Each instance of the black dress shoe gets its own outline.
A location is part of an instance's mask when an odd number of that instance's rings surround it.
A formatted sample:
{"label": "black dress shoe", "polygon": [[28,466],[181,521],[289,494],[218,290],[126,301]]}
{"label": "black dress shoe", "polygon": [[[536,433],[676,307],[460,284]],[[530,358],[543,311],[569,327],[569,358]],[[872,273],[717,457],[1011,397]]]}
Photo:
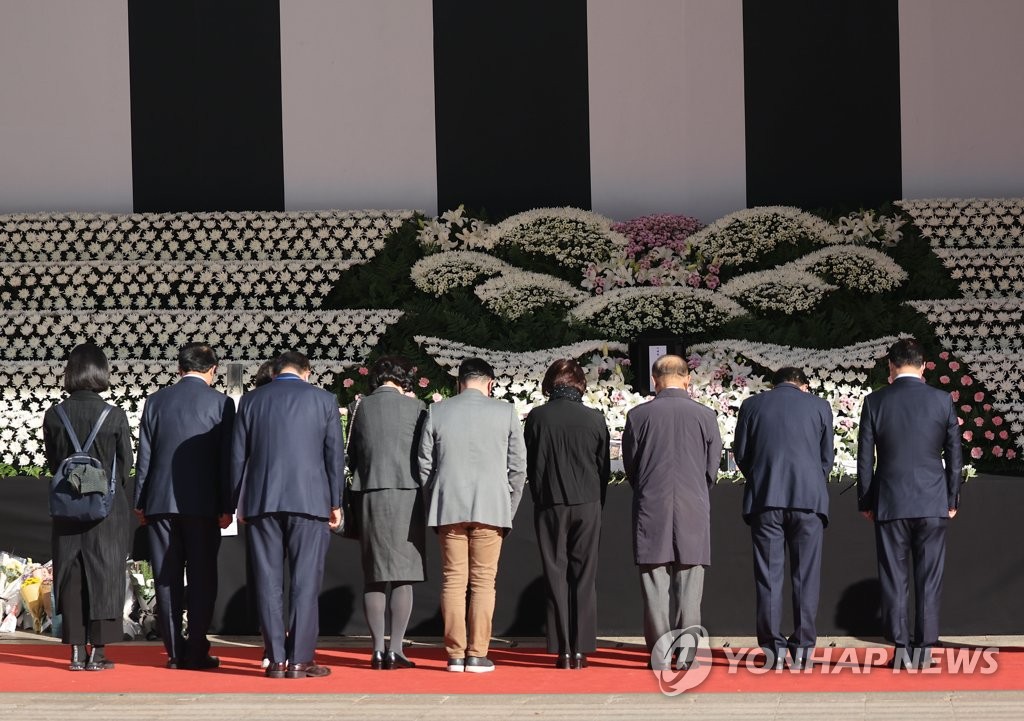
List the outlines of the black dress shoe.
{"label": "black dress shoe", "polygon": [[70,661],[68,666],[68,670],[73,671],[80,671],[86,669],[87,659],[86,645],[73,645],[71,648],[71,652]]}
{"label": "black dress shoe", "polygon": [[166,668],[173,670],[183,669],[185,668],[184,664],[180,662],[175,657],[169,657],[166,663]]}
{"label": "black dress shoe", "polygon": [[219,668],[220,664],[220,659],[215,656],[206,655],[206,656],[195,660],[191,660],[178,667],[193,670],[211,670]]}
{"label": "black dress shoe", "polygon": [[306,663],[288,664],[285,676],[290,679],[305,678],[314,678],[325,677],[331,673],[330,668],[316,664],[315,662]]}
{"label": "black dress shoe", "polygon": [[374,670],[380,670],[383,668],[384,658],[384,651],[374,651],[371,656],[370,663],[370,667]]}
{"label": "black dress shoe", "polygon": [[265,671],[265,676],[269,678],[281,679],[286,677],[287,664],[283,662],[270,662]]}
{"label": "black dress shoe", "polygon": [[587,668],[589,664],[586,655],[577,651],[573,656],[572,661],[572,668],[576,669],[580,669]]}
{"label": "black dress shoe", "polygon": [[572,659],[569,653],[562,653],[557,656],[555,663],[555,668],[560,669],[572,669]]}
{"label": "black dress shoe", "polygon": [[383,669],[388,670],[413,668],[417,665],[412,661],[403,655],[394,651],[390,650],[385,655],[383,661]]}
{"label": "black dress shoe", "polygon": [[88,661],[85,665],[85,670],[90,671],[99,671],[113,669],[116,664],[105,657],[105,651],[103,646],[94,646],[91,651]]}

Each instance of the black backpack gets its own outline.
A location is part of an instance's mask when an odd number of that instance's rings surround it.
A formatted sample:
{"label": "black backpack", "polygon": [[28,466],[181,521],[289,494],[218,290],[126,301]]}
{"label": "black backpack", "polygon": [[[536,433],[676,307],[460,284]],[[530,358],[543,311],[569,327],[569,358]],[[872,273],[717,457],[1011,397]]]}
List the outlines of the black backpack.
{"label": "black backpack", "polygon": [[67,521],[92,522],[101,520],[107,516],[112,508],[116,482],[116,457],[109,478],[100,461],[93,456],[89,452],[112,406],[106,405],[101,413],[84,446],[80,444],[61,403],[56,408],[56,412],[65,428],[75,451],[61,463],[50,483],[49,505],[51,518]]}

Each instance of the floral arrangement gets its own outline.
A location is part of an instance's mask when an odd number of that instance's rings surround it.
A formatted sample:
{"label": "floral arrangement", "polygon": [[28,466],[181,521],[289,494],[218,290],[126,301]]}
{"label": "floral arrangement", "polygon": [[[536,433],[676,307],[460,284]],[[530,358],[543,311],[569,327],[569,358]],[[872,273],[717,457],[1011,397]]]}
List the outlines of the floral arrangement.
{"label": "floral arrangement", "polygon": [[486,253],[460,250],[449,250],[426,256],[413,264],[410,274],[413,283],[422,291],[435,296],[440,296],[454,289],[471,285],[480,278],[514,272],[514,267],[495,257]]}
{"label": "floral arrangement", "polygon": [[541,208],[514,215],[487,229],[493,245],[517,248],[531,254],[549,257],[570,268],[582,268],[591,262],[601,262],[619,255],[628,244],[628,240],[613,229],[611,220],[595,213],[574,208]]}
{"label": "floral arrangement", "polygon": [[663,328],[680,335],[687,335],[704,331],[744,314],[743,309],[735,301],[706,289],[696,289],[688,287],[635,287],[617,289],[586,300],[571,310],[569,316],[571,320],[591,326],[612,337],[635,338],[646,329]]}
{"label": "floral arrangement", "polygon": [[718,263],[729,266],[740,266],[752,263],[784,244],[795,245],[800,241],[807,240],[817,244],[839,244],[845,241],[835,226],[820,218],[793,207],[779,206],[766,206],[742,210],[723,217],[690,237],[693,247],[706,258],[713,258]]}
{"label": "floral arrangement", "polygon": [[724,284],[720,289],[721,293],[761,312],[780,312],[784,314],[791,314],[806,311],[816,306],[827,294],[838,289],[837,286],[827,283],[811,273],[791,267],[779,267],[772,270],[753,272],[738,276]]}
{"label": "floral arrangement", "polygon": [[463,205],[459,205],[457,209],[445,211],[438,219],[420,220],[417,239],[422,246],[430,251],[481,250],[491,250],[494,246],[494,239],[489,231],[490,227],[485,221],[468,216]]}
{"label": "floral arrangement", "polygon": [[960,248],[974,247],[979,248],[1019,247],[1024,236],[1024,199],[930,199],[897,201],[896,205],[910,215],[914,223],[935,248],[947,247]]}
{"label": "floral arrangement", "polygon": [[965,297],[978,298],[987,298],[1019,296],[1024,280],[1024,249],[1020,248],[935,248],[934,252],[950,271],[950,276],[959,283],[960,290]]}
{"label": "floral arrangement", "polygon": [[345,270],[353,265],[355,261],[314,260],[276,261],[218,261],[199,266],[189,261],[96,261],[49,263],[0,263],[0,307],[9,310],[82,310],[129,308],[138,310],[211,308],[220,310],[248,308],[272,310],[318,308]]}
{"label": "floral arrangement", "polygon": [[896,216],[887,217],[880,214],[876,215],[873,209],[840,217],[836,224],[838,231],[843,237],[845,242],[861,245],[871,245],[875,244],[890,248],[895,247],[903,237],[902,228],[905,224],[904,220]]}
{"label": "floral arrangement", "polygon": [[308,212],[275,212],[271,211],[139,214],[121,215],[74,213],[65,215],[49,214],[16,214],[0,216],[0,243],[7,261],[50,262],[67,259],[112,261],[161,260],[279,260],[286,259],[366,261],[375,255],[389,236],[413,217],[413,212],[380,210],[348,211],[327,210]]}
{"label": "floral arrangement", "polygon": [[886,254],[870,248],[847,245],[838,245],[812,252],[791,263],[791,267],[821,276],[830,282],[847,289],[868,293],[881,293],[890,291],[900,286],[908,277],[906,272]]}
{"label": "floral arrangement", "polygon": [[0,352],[0,358],[11,360],[39,360],[64,359],[68,350],[78,343],[91,339],[105,349],[109,358],[150,360],[175,357],[181,344],[198,337],[213,345],[223,359],[249,360],[253,355],[267,355],[269,349],[292,348],[302,350],[315,359],[359,361],[371,350],[388,327],[400,319],[401,311],[383,310],[308,311],[299,314],[285,311],[224,311],[197,315],[191,311],[102,311],[81,317],[57,311],[44,312],[0,311],[0,321],[9,339]]}
{"label": "floral arrangement", "polygon": [[567,282],[556,277],[540,273],[522,272],[513,272],[497,276],[476,287],[475,294],[488,309],[507,320],[514,320],[535,309],[550,305],[570,307],[585,300],[587,296]]}
{"label": "floral arrangement", "polygon": [[990,299],[958,299],[935,301],[910,301],[906,303],[925,315],[945,347],[961,355],[968,353],[1015,353],[1019,356],[1024,329],[1024,298],[994,298]]}
{"label": "floral arrangement", "polygon": [[713,263],[704,266],[703,260],[691,247],[688,238],[703,226],[697,219],[685,215],[655,214],[612,225],[612,230],[625,236],[629,240],[622,255],[602,262],[590,262],[584,268],[582,286],[598,294],[619,287],[642,285],[660,286],[667,285],[688,285],[692,287],[706,287],[712,290],[719,284],[718,267]]}

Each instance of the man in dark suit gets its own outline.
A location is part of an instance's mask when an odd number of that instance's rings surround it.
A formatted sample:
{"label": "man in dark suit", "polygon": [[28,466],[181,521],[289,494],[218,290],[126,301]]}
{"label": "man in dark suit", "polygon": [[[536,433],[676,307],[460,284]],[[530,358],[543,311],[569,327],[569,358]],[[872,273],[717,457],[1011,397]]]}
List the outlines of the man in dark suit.
{"label": "man in dark suit", "polygon": [[[816,642],[816,617],[819,598],[823,530],[828,521],[827,481],[834,461],[832,410],[826,401],[808,393],[808,379],[800,368],[787,367],[779,369],[773,377],[773,389],[746,399],[739,410],[733,453],[745,480],[742,517],[751,526],[756,596],[756,627],[758,642],[765,653],[767,665],[782,668],[788,648],[794,667],[804,667]],[[788,640],[780,633],[786,548],[789,552],[794,630]]]}
{"label": "man in dark suit", "polygon": [[[621,443],[626,476],[633,490],[634,559],[640,571],[644,613],[644,634],[649,652],[668,632],[699,625],[705,566],[710,566],[710,488],[716,479],[721,462],[722,442],[715,412],[691,399],[687,391],[691,377],[685,359],[669,354],[657,359],[651,370],[657,397],[629,411]],[[651,658],[653,668],[664,668],[668,658]],[[686,667],[693,659],[676,659]]]}
{"label": "man in dark suit", "polygon": [[[249,524],[249,546],[256,575],[257,609],[269,662],[265,675],[271,678],[325,677],[331,670],[315,663],[314,656],[319,629],[318,602],[331,529],[341,526],[341,496],[344,479],[344,452],[339,410],[335,395],[309,384],[310,366],[307,357],[291,350],[281,355],[275,364],[273,381],[241,397],[234,430],[231,473],[239,520]],[[283,614],[284,555],[290,568],[289,622],[286,636]]]}
{"label": "man in dark suit", "polygon": [[[870,394],[865,400],[860,421],[858,456],[858,506],[864,516],[875,523],[876,548],[882,593],[883,623],[887,639],[895,645],[892,667],[931,666],[931,648],[937,643],[947,524],[957,513],[962,467],[962,452],[958,419],[949,393],[927,386],[922,378],[925,364],[922,344],[910,338],[895,342],[887,353],[891,384]],[[908,631],[907,557],[913,557],[916,607],[913,638]]]}
{"label": "man in dark suit", "polygon": [[[141,420],[136,470],[135,512],[148,530],[153,565],[159,628],[168,656],[168,668],[210,669],[219,666],[219,659],[210,655],[207,634],[212,618],[217,589],[217,553],[221,540],[220,529],[230,524],[232,508],[229,470],[231,434],[235,408],[232,399],[210,387],[217,368],[217,356],[207,344],[191,343],[182,347],[178,355],[179,381],[147,398]],[[188,639],[182,638],[183,609],[188,608]],[[183,585],[187,569],[188,586]]]}

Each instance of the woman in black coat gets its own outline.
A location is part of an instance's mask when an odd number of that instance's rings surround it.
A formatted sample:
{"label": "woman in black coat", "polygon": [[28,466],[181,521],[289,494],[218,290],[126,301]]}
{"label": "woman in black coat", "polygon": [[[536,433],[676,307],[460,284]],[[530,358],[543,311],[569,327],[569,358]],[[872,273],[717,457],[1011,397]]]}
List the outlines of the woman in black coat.
{"label": "woman in black coat", "polygon": [[[122,617],[125,600],[125,574],[131,524],[126,484],[133,457],[130,432],[126,415],[120,408],[112,407],[89,453],[100,462],[109,475],[116,466],[114,502],[108,515],[100,521],[82,522],[54,519],[52,530],[54,583],[57,609],[62,615],[62,642],[71,645],[70,670],[102,670],[114,667],[105,655],[105,645],[123,639]],[[69,355],[64,375],[64,386],[69,395],[62,404],[79,441],[84,444],[106,404],[99,394],[109,388],[109,366],[103,351],[87,342],[74,348]],[[46,411],[42,422],[46,460],[51,472],[55,473],[63,460],[75,451],[54,406]],[[92,646],[87,658],[86,646],[89,642]]]}
{"label": "woman in black coat", "polygon": [[551,365],[542,381],[542,392],[550,400],[529,412],[524,430],[527,449],[527,475],[535,509],[536,532],[547,589],[547,646],[549,652],[558,654],[556,668],[583,668],[587,666],[586,654],[596,650],[596,583],[602,510],[610,471],[609,434],[603,414],[582,404],[582,396],[586,389],[585,375],[577,360],[561,359]]}

